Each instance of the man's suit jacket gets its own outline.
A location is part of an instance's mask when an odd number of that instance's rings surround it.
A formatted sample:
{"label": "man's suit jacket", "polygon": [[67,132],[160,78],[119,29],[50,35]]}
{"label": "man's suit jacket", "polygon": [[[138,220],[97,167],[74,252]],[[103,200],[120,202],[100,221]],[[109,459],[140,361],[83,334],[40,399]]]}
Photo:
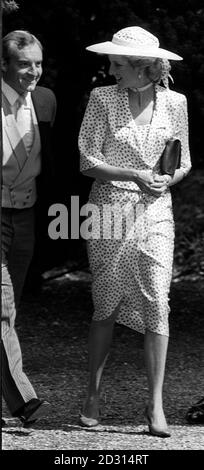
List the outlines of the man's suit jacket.
{"label": "man's suit jacket", "polygon": [[[56,101],[54,93],[49,89],[39,86],[31,93],[33,105],[35,111],[34,122],[35,129],[33,147],[28,158],[25,147],[16,126],[15,119],[11,111],[9,103],[5,96],[2,94],[2,108],[3,148],[4,153],[3,158],[3,168],[2,201],[10,201],[10,206],[15,207],[12,203],[11,191],[19,198],[20,192],[24,193],[21,197],[22,204],[18,208],[23,208],[23,201],[29,200],[29,190],[32,194],[32,189],[29,189],[29,185],[37,190],[37,201],[34,196],[30,199],[31,203],[36,200],[34,206],[36,217],[36,248],[37,258],[43,263],[46,258],[50,258],[50,250],[47,256],[46,251],[49,247],[47,231],[48,223],[48,208],[56,199],[54,157],[53,127],[56,111]],[[37,176],[36,181],[36,185],[32,185],[32,177],[29,180],[30,164],[32,168],[32,174]],[[39,151],[41,158],[41,170],[39,175],[40,164]],[[33,263],[38,263],[35,256]],[[4,204],[4,207],[9,207],[9,204]],[[36,119],[38,125],[36,126]],[[5,190],[5,197],[3,197]]]}
{"label": "man's suit jacket", "polygon": [[[52,91],[43,87],[36,87],[35,91],[31,94],[36,116],[33,114],[34,134],[34,138],[32,147],[28,158],[25,146],[17,128],[15,118],[11,111],[9,103],[3,93],[2,100],[3,153],[3,173],[2,196],[2,203],[3,207],[15,207],[20,208],[32,206],[36,199],[36,186],[33,182],[37,175],[37,197],[41,196],[40,192],[44,188],[48,189],[43,196],[43,201],[49,193],[49,188],[52,184],[51,181],[54,174],[53,139],[52,125],[53,127],[56,111],[56,102],[55,97]],[[41,155],[41,164],[40,159],[39,155]]]}
{"label": "man's suit jacket", "polygon": [[41,204],[47,200],[48,202],[51,198],[51,194],[53,189],[55,171],[54,170],[55,165],[54,164],[53,139],[53,128],[56,112],[56,101],[54,93],[49,89],[42,87],[37,87],[31,94],[34,107],[37,118],[41,141],[41,163],[42,167],[41,172],[37,179],[37,190],[38,202]]}
{"label": "man's suit jacket", "polygon": [[45,253],[48,240],[47,229],[50,221],[48,217],[48,210],[50,205],[56,202],[55,175],[55,154],[54,150],[55,144],[53,136],[53,127],[56,114],[56,99],[54,93],[49,89],[42,87],[36,87],[36,88],[31,95],[37,119],[41,143],[41,172],[37,178],[37,200],[35,205],[36,225],[36,249],[40,254],[40,259],[44,251],[44,257],[47,258]]}

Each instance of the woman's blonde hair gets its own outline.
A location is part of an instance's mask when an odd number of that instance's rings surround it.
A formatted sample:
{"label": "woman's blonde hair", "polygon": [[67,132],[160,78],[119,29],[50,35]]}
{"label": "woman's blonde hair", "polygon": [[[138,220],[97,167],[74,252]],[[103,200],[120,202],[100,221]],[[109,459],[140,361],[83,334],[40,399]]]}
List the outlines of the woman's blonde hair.
{"label": "woman's blonde hair", "polygon": [[162,75],[162,59],[156,58],[137,58],[130,56],[126,56],[127,60],[133,68],[138,67],[144,69],[146,75],[151,81],[155,83],[159,83],[161,79]]}

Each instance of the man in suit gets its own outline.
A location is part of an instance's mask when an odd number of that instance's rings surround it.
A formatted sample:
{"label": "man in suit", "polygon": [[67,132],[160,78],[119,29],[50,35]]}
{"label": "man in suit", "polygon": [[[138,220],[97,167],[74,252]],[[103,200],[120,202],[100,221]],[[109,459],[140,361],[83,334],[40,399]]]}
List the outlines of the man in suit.
{"label": "man in suit", "polygon": [[46,208],[46,202],[53,171],[53,164],[51,136],[56,110],[56,101],[53,92],[46,88],[36,86],[42,74],[42,46],[38,39],[27,31],[12,31],[3,38],[2,83],[2,122],[3,144],[2,195],[2,337],[1,347],[2,367],[2,393],[11,415],[19,418],[24,425],[34,422],[38,417],[47,413],[49,409],[49,403],[38,398],[35,391],[23,369],[21,350],[15,328],[16,311],[19,303],[27,272],[32,258],[35,239],[35,215],[37,204],[41,206],[41,219],[44,224],[42,207]]}

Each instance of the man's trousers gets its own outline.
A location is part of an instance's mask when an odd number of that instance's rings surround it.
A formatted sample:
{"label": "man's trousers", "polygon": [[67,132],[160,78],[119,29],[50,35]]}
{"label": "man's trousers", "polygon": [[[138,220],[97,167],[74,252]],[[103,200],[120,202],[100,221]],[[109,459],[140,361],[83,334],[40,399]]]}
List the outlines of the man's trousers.
{"label": "man's trousers", "polygon": [[15,327],[16,311],[18,306],[29,265],[32,258],[34,246],[34,208],[18,209],[2,208],[2,227],[1,231],[2,249],[2,310],[1,314],[2,330],[1,352],[2,364],[2,390],[3,396],[12,415],[27,402],[33,398],[36,398],[36,394],[27,376],[23,370],[21,349]]}

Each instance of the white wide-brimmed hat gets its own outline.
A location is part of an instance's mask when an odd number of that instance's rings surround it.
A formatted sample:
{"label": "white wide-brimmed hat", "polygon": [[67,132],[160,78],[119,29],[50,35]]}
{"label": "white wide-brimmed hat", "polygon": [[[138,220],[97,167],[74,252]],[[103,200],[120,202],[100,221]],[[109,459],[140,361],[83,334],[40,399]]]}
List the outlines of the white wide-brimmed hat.
{"label": "white wide-brimmed hat", "polygon": [[153,58],[157,58],[173,60],[182,60],[182,57],[174,53],[159,47],[159,41],[156,36],[155,36],[141,27],[133,26],[122,29],[113,35],[112,41],[108,41],[96,44],[86,47],[87,50],[101,54],[116,55],[133,56],[142,58],[144,57]]}

